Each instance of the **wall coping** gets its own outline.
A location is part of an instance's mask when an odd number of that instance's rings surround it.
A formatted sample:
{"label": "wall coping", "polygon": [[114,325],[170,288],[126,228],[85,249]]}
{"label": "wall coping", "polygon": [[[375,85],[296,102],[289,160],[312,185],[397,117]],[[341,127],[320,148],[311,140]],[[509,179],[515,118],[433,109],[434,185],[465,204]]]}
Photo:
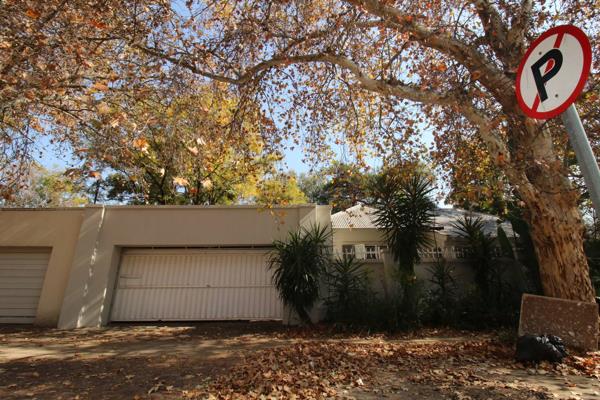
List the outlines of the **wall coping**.
{"label": "wall coping", "polygon": [[122,210],[148,210],[152,209],[161,210],[193,210],[216,209],[256,209],[266,211],[276,209],[291,209],[314,208],[320,206],[315,204],[299,204],[295,205],[274,205],[270,207],[262,205],[89,205],[78,207],[50,207],[46,208],[40,207],[33,208],[21,207],[0,207],[0,212],[7,211],[7,212],[14,211],[82,211],[86,209],[95,209]]}

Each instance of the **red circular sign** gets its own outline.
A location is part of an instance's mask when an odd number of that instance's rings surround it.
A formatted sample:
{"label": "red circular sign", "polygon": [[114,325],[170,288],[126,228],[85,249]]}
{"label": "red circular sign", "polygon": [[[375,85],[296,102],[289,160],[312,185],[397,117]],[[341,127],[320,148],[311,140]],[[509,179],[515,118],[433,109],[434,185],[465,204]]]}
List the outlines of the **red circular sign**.
{"label": "red circular sign", "polygon": [[590,42],[584,32],[572,25],[564,25],[552,28],[545,32],[531,44],[519,66],[516,82],[516,92],[518,103],[527,116],[538,119],[547,119],[555,117],[563,112],[575,101],[582,91],[590,71],[592,58]]}

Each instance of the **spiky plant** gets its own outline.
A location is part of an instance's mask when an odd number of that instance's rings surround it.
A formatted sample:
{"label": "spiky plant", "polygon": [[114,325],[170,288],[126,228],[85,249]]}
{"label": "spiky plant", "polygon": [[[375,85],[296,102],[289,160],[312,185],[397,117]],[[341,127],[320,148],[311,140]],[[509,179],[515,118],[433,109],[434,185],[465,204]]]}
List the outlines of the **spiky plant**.
{"label": "spiky plant", "polygon": [[475,282],[483,294],[489,294],[490,277],[493,259],[494,259],[493,250],[494,239],[484,231],[485,224],[482,218],[467,215],[452,224],[459,234],[467,243],[471,252],[470,256],[473,267],[475,271]]}
{"label": "spiky plant", "polygon": [[309,311],[319,297],[319,284],[321,276],[330,261],[330,244],[331,230],[327,227],[321,227],[315,225],[308,228],[304,228],[298,231],[290,232],[286,240],[273,242],[274,249],[269,257],[269,267],[273,272],[273,282],[284,304],[294,310],[304,323],[310,323]]}
{"label": "spiky plant", "polygon": [[436,207],[431,197],[433,187],[429,178],[424,174],[418,171],[406,176],[382,173],[375,181],[373,188],[375,222],[379,228],[383,230],[389,248],[395,260],[399,265],[401,272],[409,276],[414,276],[414,265],[420,260],[419,251],[431,245],[431,238],[432,224]]}
{"label": "spiky plant", "polygon": [[363,311],[365,298],[367,292],[368,274],[367,270],[363,268],[364,264],[356,260],[354,256],[337,258],[332,262],[326,274],[329,291],[329,295],[327,302],[329,312],[334,319],[345,322],[359,320]]}

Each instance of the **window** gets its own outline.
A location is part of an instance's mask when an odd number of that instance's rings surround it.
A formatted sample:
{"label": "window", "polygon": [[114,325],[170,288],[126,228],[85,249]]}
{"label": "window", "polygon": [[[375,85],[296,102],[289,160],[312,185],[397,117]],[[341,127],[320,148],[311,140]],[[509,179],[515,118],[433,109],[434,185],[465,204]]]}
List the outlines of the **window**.
{"label": "window", "polygon": [[348,259],[354,256],[355,254],[355,252],[354,245],[343,245],[342,248],[342,254],[344,259]]}
{"label": "window", "polygon": [[378,260],[380,257],[379,246],[371,245],[366,245],[365,248],[366,259],[369,260]]}
{"label": "window", "polygon": [[455,258],[460,259],[466,259],[470,257],[471,255],[471,251],[470,247],[460,246],[455,246],[454,248],[454,252]]}
{"label": "window", "polygon": [[439,246],[434,248],[425,248],[420,251],[419,252],[420,257],[424,259],[438,259],[442,257],[442,250]]}

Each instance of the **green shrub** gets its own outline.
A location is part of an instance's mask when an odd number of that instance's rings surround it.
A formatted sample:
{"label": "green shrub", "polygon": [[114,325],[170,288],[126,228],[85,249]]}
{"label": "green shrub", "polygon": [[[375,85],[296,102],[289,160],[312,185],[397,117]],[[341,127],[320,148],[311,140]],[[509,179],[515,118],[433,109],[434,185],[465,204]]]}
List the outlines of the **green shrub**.
{"label": "green shrub", "polygon": [[452,274],[453,268],[447,264],[445,260],[441,259],[428,269],[431,274],[430,281],[432,285],[426,295],[426,303],[424,319],[429,325],[452,325],[456,323],[457,313],[457,288],[455,280]]}
{"label": "green shrub", "polygon": [[414,266],[420,260],[419,251],[431,244],[431,233],[435,210],[436,206],[431,196],[434,189],[430,178],[421,172],[416,171],[406,176],[388,173],[382,173],[374,181],[371,188],[373,195],[374,218],[376,224],[384,233],[387,244],[400,270],[409,276],[414,276]]}
{"label": "green shrub", "polygon": [[424,294],[422,282],[415,279],[402,278],[392,290],[390,295],[386,297],[374,296],[370,298],[369,305],[369,313],[367,321],[368,327],[373,330],[393,332],[418,328],[421,325],[424,308]]}
{"label": "green shrub", "polygon": [[270,256],[269,263],[269,268],[273,270],[273,282],[279,293],[280,297],[285,305],[292,308],[305,323],[310,323],[309,311],[318,298],[319,294],[320,279],[330,261],[329,245],[331,234],[330,228],[314,226],[308,229],[304,228],[297,232],[290,232],[286,241],[277,241],[273,242],[274,249]]}
{"label": "green shrub", "polygon": [[329,295],[326,301],[329,319],[338,323],[353,325],[363,325],[367,319],[366,314],[368,311],[368,273],[363,264],[359,262],[353,257],[337,258],[332,262],[326,274]]}
{"label": "green shrub", "polygon": [[[485,295],[476,287],[470,287],[458,301],[456,327],[460,328],[476,330],[503,327],[516,327],[519,317],[521,292],[513,288],[509,285],[505,285],[497,294],[489,295]],[[496,301],[490,301],[489,298],[496,298]]]}

